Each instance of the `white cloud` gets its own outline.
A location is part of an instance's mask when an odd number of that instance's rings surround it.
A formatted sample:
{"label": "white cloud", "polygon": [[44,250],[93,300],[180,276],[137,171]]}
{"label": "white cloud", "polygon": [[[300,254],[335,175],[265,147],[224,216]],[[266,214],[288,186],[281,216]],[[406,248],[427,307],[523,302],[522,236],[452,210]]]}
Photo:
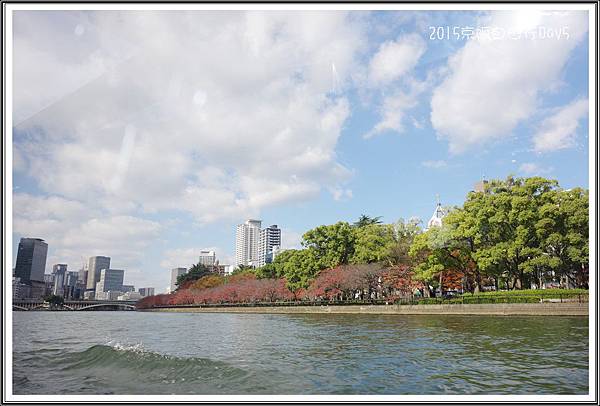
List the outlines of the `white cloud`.
{"label": "white cloud", "polygon": [[527,162],[529,163],[524,163],[520,165],[519,170],[526,175],[542,175],[550,173],[553,169],[552,168],[548,168],[542,167],[539,165],[535,163]]}
{"label": "white cloud", "polygon": [[86,262],[88,257],[96,255],[106,255],[112,257],[114,267],[129,269],[139,268],[144,258],[144,250],[158,238],[161,227],[159,223],[137,217],[125,215],[108,215],[90,209],[80,202],[55,196],[45,197],[16,192],[13,196],[13,232],[26,237],[31,236],[44,238],[49,246],[49,256],[47,262],[48,272],[54,263],[67,263],[76,268]]}
{"label": "white cloud", "polygon": [[401,132],[405,129],[403,123],[407,111],[417,105],[416,96],[407,94],[403,91],[399,91],[389,97],[384,97],[381,108],[381,120],[363,137],[369,138],[386,131],[392,131]]}
{"label": "white cloud", "polygon": [[[41,14],[25,14],[15,21],[15,58],[19,61],[15,73],[15,111],[36,111],[38,100],[55,103],[18,126],[14,154],[28,159],[17,161],[20,167],[36,180],[42,190],[122,215],[140,209],[147,213],[168,210],[189,211],[199,223],[255,215],[270,205],[312,198],[321,191],[347,182],[352,172],[337,163],[335,148],[350,109],[346,97],[331,95],[332,69],[335,65],[337,87],[345,88],[363,40],[361,23],[344,13],[181,12],[96,12],[91,14],[64,13],[63,21],[54,21]],[[62,43],[42,40],[59,31]],[[97,59],[97,69],[88,67],[91,54]],[[39,71],[38,66],[52,64],[52,69]]]}
{"label": "white cloud", "polygon": [[422,166],[429,168],[437,169],[446,167],[448,163],[444,160],[426,160],[421,163]]}
{"label": "white cloud", "polygon": [[402,36],[395,41],[388,41],[380,45],[379,49],[370,61],[369,68],[369,81],[374,85],[385,85],[396,80],[410,72],[424,53],[426,49],[425,41],[418,34],[411,34]]}
{"label": "white cloud", "polygon": [[539,129],[533,137],[534,145],[534,150],[538,152],[548,152],[568,148],[575,145],[576,131],[579,125],[580,120],[587,117],[588,113],[588,99],[580,99],[573,101],[567,105],[557,110],[542,122]]}
{"label": "white cloud", "polygon": [[169,270],[178,267],[183,267],[188,268],[194,264],[198,264],[200,251],[214,251],[220,263],[227,264],[223,259],[227,259],[222,255],[223,251],[216,247],[205,247],[199,248],[192,247],[188,248],[167,249],[163,254],[163,259],[160,263],[161,267]]}
{"label": "white cloud", "polygon": [[[555,86],[560,77],[560,73],[570,53],[583,38],[587,30],[587,12],[503,12],[493,13],[480,21],[479,25],[505,30],[507,34],[504,39],[474,38],[448,60],[449,74],[433,93],[431,104],[431,122],[440,137],[448,140],[451,152],[459,153],[471,147],[508,136],[519,123],[528,118],[537,110],[539,94]],[[518,31],[522,32],[542,26],[545,30],[563,30],[566,26],[570,37],[555,38],[528,38],[514,39],[509,37],[509,33]]]}
{"label": "white cloud", "polygon": [[[365,134],[363,138],[369,138],[387,131],[403,132],[407,112],[418,104],[418,97],[428,88],[427,80],[423,81],[416,80],[412,75],[413,69],[427,48],[425,42],[418,34],[409,34],[401,37],[396,41],[388,41],[381,45],[378,51],[372,58],[369,64],[368,85],[379,91],[381,99],[379,109],[380,119],[371,130]],[[416,128],[421,126],[413,117],[411,121]]]}

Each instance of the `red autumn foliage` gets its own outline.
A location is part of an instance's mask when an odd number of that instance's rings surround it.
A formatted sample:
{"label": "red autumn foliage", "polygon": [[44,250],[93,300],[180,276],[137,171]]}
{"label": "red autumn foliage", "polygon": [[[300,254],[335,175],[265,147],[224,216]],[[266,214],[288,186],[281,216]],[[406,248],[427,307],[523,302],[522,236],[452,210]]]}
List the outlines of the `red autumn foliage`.
{"label": "red autumn foliage", "polygon": [[465,273],[455,269],[447,269],[442,275],[442,282],[444,290],[458,290],[462,289],[463,285],[463,278],[465,277]]}
{"label": "red autumn foliage", "polygon": [[416,289],[423,289],[424,287],[423,283],[413,279],[414,273],[411,268],[405,265],[396,265],[398,266],[391,267],[385,270],[382,275],[383,285],[386,290],[387,296],[392,297],[408,297],[412,295]]}
{"label": "red autumn foliage", "polygon": [[168,301],[169,305],[192,304],[225,303],[246,303],[267,301],[268,302],[284,300],[291,300],[295,297],[286,287],[286,281],[283,279],[256,279],[254,275],[242,274],[229,278],[228,283],[205,289],[181,289],[171,295]]}
{"label": "red autumn foliage", "polygon": [[380,278],[384,270],[379,264],[362,264],[360,265],[342,265],[334,268],[321,271],[314,280],[304,294],[304,298],[311,299],[321,299],[338,300],[353,299],[357,293],[362,298],[369,298],[373,292],[381,294]]}
{"label": "red autumn foliage", "polygon": [[150,308],[159,305],[164,305],[168,304],[169,298],[170,300],[171,295],[165,294],[160,294],[153,296],[148,296],[141,299],[136,303],[136,307],[141,309],[146,308]]}

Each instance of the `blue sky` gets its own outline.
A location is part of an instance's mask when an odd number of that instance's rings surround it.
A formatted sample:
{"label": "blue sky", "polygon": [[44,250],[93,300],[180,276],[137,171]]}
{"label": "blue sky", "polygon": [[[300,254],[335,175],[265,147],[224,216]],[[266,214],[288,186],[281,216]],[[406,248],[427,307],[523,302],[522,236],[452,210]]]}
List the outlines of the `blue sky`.
{"label": "blue sky", "polygon": [[[273,12],[18,12],[14,16],[13,171],[13,256],[21,236],[44,238],[49,244],[48,273],[53,263],[66,263],[76,271],[90,255],[110,255],[113,267],[126,269],[125,281],[138,287],[153,286],[160,292],[168,285],[168,269],[192,264],[201,249],[214,248],[222,263],[232,262],[235,225],[250,217],[263,219],[263,225],[278,224],[283,230],[283,246],[298,247],[302,233],[316,225],[353,220],[364,213],[391,222],[416,216],[427,222],[438,195],[444,205],[460,205],[475,182],[481,179],[539,175],[557,179],[564,188],[588,185],[588,34],[586,12],[323,12],[301,13]],[[461,38],[430,39],[431,27],[488,28],[503,29],[506,36]],[[541,32],[561,33],[561,38],[540,38]]]}

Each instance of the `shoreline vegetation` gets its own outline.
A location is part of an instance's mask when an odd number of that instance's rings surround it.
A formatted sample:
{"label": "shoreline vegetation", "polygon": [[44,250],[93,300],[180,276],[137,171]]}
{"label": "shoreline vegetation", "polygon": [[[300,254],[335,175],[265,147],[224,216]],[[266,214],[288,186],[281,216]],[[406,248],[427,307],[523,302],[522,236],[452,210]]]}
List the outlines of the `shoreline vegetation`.
{"label": "shoreline vegetation", "polygon": [[341,221],[331,225],[322,225],[306,232],[302,238],[302,249],[290,249],[279,253],[272,262],[262,267],[239,266],[232,275],[224,276],[212,273],[201,264],[194,265],[178,279],[176,292],[142,298],[136,305],[137,309],[164,309],[168,307],[233,306],[267,306],[280,302],[341,308],[356,301],[380,308],[391,307],[405,308],[417,306],[485,306],[526,305],[555,307],[554,300],[566,302],[561,305],[585,307],[587,312],[589,260],[589,213],[588,190],[580,188],[561,189],[556,181],[539,177],[515,178],[510,176],[503,180],[493,180],[483,183],[483,190],[469,193],[463,206],[442,208],[439,204],[427,227],[423,228],[420,219],[400,220],[393,224],[382,224],[379,217],[362,216],[353,224]]}

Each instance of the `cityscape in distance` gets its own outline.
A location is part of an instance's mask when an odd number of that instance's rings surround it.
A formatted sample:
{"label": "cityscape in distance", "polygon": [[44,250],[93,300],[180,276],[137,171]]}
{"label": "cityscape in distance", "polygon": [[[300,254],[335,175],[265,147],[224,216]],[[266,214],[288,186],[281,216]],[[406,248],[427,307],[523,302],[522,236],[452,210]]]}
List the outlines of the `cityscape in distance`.
{"label": "cityscape in distance", "polygon": [[[170,270],[170,283],[165,292],[157,291],[155,287],[137,287],[124,283],[125,270],[110,268],[111,257],[105,256],[93,256],[76,271],[68,271],[68,264],[53,264],[51,273],[45,273],[48,249],[48,245],[42,238],[20,238],[12,281],[12,300],[42,299],[52,295],[62,297],[66,300],[88,300],[127,301],[136,300],[159,293],[170,293],[177,289],[177,278],[189,271],[188,267],[177,267]],[[210,272],[222,276],[231,274],[235,268],[241,265],[251,267],[260,267],[272,262],[281,250],[281,230],[274,224],[261,230],[261,220],[249,219],[236,227],[235,242],[235,264],[220,264],[214,251],[199,250],[197,263],[207,267]]]}

